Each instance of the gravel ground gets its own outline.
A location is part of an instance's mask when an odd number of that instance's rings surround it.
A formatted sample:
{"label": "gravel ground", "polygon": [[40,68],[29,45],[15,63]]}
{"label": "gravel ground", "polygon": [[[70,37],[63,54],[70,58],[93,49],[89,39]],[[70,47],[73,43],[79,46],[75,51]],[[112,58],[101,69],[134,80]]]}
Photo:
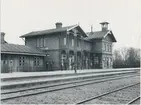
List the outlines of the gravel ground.
{"label": "gravel ground", "polygon": [[140,91],[139,93],[140,88],[140,84],[130,87],[124,89],[113,93],[111,93],[105,96],[101,97],[97,99],[95,99],[85,103],[86,104],[90,104],[94,103],[99,104],[106,104],[104,103],[109,104],[113,104],[111,105],[116,104],[126,104],[132,100],[140,95]]}
{"label": "gravel ground", "polygon": [[140,81],[139,76],[134,77],[126,78],[123,79],[108,81],[100,83],[88,85],[67,89],[57,91],[53,92],[46,93],[33,96],[24,97],[20,98],[13,99],[5,101],[2,101],[2,103],[13,104],[68,104],[77,103],[77,102],[94,96],[97,95],[101,94],[101,93],[109,91],[109,90],[119,88],[128,85],[138,82]]}

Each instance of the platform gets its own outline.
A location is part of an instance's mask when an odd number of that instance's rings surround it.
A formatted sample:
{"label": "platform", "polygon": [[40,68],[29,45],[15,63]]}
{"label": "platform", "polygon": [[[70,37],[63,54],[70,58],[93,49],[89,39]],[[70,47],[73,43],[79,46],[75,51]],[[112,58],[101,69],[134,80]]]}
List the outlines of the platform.
{"label": "platform", "polygon": [[[1,73],[0,75],[1,79],[6,78],[14,78],[21,77],[36,76],[43,76],[44,75],[49,76],[67,74],[74,74],[75,73],[74,70],[66,70],[60,71],[62,70],[56,70],[58,71],[53,71],[39,72],[20,72],[6,73]],[[126,70],[126,71],[130,70],[128,71],[133,70],[137,70],[140,68],[121,68],[117,69],[89,69],[77,70],[77,73],[88,73],[86,72],[100,73],[104,72],[113,71],[113,70],[115,71]]]}

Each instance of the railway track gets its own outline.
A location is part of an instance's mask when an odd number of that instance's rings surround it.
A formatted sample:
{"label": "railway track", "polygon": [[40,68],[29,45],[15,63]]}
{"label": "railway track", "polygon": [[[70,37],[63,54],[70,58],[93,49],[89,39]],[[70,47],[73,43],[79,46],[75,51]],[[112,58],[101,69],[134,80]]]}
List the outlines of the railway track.
{"label": "railway track", "polygon": [[[2,91],[1,94],[7,94],[19,92],[30,90],[38,89],[52,87],[57,86],[70,84],[75,83],[85,82],[89,81],[93,81],[101,79],[110,78],[108,77],[112,78],[113,77],[126,76],[127,74],[121,74],[123,75],[119,74],[121,75],[118,74],[114,75],[109,75],[105,77],[89,78],[91,79],[87,78],[89,79],[77,80],[73,81],[75,80],[67,82],[61,82],[63,83],[59,82],[61,83],[49,84],[44,85],[40,86],[42,85],[38,86],[32,86],[31,88],[31,86],[27,88],[21,88],[17,89],[17,88],[11,91],[11,88],[10,91]],[[131,75],[132,76],[133,75],[134,77],[134,74],[136,75],[136,73],[134,73],[132,73],[127,75],[130,76]],[[6,88],[5,90],[7,90]]]}
{"label": "railway track", "polygon": [[140,96],[139,96],[135,98],[134,99],[127,103],[127,105],[133,104],[137,101],[140,101]]}
{"label": "railway track", "polygon": [[[95,99],[97,99],[112,93],[125,89],[133,86],[141,84],[139,83],[141,82],[137,83],[127,86],[123,86],[125,87],[120,88],[107,92],[104,93],[97,96],[92,97],[78,102],[75,104],[84,104]],[[127,104],[128,105],[133,103],[141,97],[138,97],[134,99]]]}
{"label": "railway track", "polygon": [[[87,85],[94,84],[94,83],[98,83],[107,81],[120,79],[127,78],[131,77],[138,76],[137,74],[135,75],[136,74],[132,75],[134,74],[130,75],[128,73],[128,77],[127,75],[125,76],[126,75],[122,76],[124,75],[120,76],[122,75],[118,76],[115,76],[99,78],[97,80],[95,79],[91,79],[78,81],[63,83],[54,85],[39,87],[35,88],[31,88],[23,90],[14,91],[10,92],[2,92],[1,95],[1,101],[12,99],[15,99],[16,98],[30,96],[40,94],[48,92],[50,92],[66,89],[76,87]],[[52,87],[51,88],[51,89],[48,88]]]}

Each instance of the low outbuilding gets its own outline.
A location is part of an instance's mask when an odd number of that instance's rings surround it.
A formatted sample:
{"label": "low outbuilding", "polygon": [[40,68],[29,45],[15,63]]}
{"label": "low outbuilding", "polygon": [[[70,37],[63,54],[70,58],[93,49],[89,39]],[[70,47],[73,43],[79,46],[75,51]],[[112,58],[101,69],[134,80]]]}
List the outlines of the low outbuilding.
{"label": "low outbuilding", "polygon": [[45,53],[40,50],[36,48],[23,45],[11,44],[7,43],[4,39],[4,35],[6,34],[2,33],[1,34],[1,63],[1,71],[2,73],[17,72],[29,72],[33,71],[31,72],[38,71],[45,71],[44,64],[44,59]]}

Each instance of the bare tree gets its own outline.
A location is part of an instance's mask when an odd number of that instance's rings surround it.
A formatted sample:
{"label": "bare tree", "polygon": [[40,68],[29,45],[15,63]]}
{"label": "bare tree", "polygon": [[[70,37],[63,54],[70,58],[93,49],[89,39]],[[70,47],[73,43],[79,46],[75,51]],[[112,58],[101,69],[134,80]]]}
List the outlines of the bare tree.
{"label": "bare tree", "polygon": [[114,52],[113,61],[113,67],[116,68],[121,68],[123,64],[122,65],[123,62],[122,57],[119,50],[115,50]]}
{"label": "bare tree", "polygon": [[114,58],[113,67],[116,68],[131,67],[140,67],[140,49],[130,48],[121,48],[119,49],[114,51]]}

